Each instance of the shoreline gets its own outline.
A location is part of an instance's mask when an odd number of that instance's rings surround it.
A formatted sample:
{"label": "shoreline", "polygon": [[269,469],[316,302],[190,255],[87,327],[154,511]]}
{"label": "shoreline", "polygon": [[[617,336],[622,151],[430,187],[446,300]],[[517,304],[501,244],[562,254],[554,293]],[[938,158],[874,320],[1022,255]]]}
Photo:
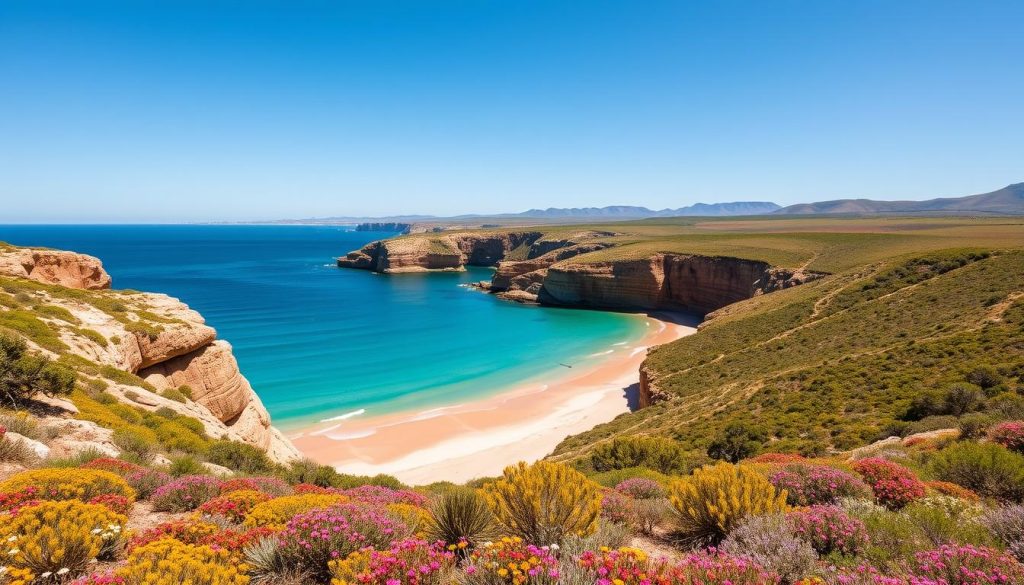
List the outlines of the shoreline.
{"label": "shoreline", "polygon": [[423,411],[394,413],[364,418],[357,416],[302,427],[288,436],[303,454],[321,463],[333,466],[343,473],[362,475],[390,474],[411,485],[441,481],[464,482],[473,478],[499,475],[505,466],[521,460],[532,462],[549,454],[565,437],[585,431],[627,412],[637,401],[640,365],[650,348],[695,333],[698,319],[685,315],[659,313],[642,316],[651,330],[635,343],[614,347],[607,357],[578,372],[561,373],[548,383],[526,383],[493,395],[455,405],[438,407]]}

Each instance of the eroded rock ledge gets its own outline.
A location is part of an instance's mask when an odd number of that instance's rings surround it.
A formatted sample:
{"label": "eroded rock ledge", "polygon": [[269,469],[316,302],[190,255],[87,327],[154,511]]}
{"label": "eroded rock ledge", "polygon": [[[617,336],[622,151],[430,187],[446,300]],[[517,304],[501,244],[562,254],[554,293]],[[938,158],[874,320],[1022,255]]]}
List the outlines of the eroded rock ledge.
{"label": "eroded rock ledge", "polygon": [[492,281],[477,285],[510,300],[562,306],[573,306],[620,310],[680,310],[704,314],[753,296],[797,285],[820,276],[816,273],[776,267],[762,261],[690,254],[660,253],[644,258],[601,261],[583,256],[612,246],[607,237],[612,233],[583,231],[556,238],[545,238],[538,232],[523,231],[488,234],[456,233],[432,238],[416,237],[377,241],[338,260],[338,266],[392,273],[437,270],[460,270],[467,265],[496,266]]}
{"label": "eroded rock ledge", "polygon": [[[187,386],[192,390],[192,399],[182,402],[174,401],[136,386],[117,383],[111,385],[109,391],[120,399],[150,409],[165,407],[200,420],[209,436],[246,442],[266,450],[272,459],[282,462],[299,457],[299,452],[271,423],[269,414],[239,369],[229,343],[216,339],[216,331],[206,324],[202,316],[177,299],[161,294],[98,290],[110,288],[111,279],[97,258],[70,252],[9,248],[0,251],[0,275],[18,277],[68,288],[92,290],[106,302],[96,303],[80,296],[60,294],[59,289],[36,292],[46,304],[64,308],[79,324],[69,328],[66,323],[52,323],[69,352],[98,364],[108,365],[139,376],[159,391]],[[100,308],[117,304],[116,312]]]}

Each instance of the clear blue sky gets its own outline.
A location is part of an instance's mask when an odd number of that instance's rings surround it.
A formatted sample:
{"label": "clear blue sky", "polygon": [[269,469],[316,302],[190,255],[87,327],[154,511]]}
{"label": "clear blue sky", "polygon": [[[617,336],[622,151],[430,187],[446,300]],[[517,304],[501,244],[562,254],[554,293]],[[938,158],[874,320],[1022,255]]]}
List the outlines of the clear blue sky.
{"label": "clear blue sky", "polygon": [[626,204],[673,208],[699,201],[772,200],[782,204],[844,197],[913,198],[962,195],[992,190],[1024,178],[1024,1],[867,0],[648,2],[489,0],[394,2],[65,2],[2,0],[0,9],[0,221],[157,221],[238,220],[320,216],[520,211],[532,207]]}

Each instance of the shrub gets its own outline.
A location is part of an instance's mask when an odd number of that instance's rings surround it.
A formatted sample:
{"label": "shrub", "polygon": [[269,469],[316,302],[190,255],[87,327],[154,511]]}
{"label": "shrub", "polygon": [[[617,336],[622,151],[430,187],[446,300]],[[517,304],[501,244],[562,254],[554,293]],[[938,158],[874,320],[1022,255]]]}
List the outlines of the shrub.
{"label": "shrub", "polygon": [[173,388],[167,388],[160,393],[161,396],[167,399],[177,402],[182,403],[186,402],[187,398],[179,389]]}
{"label": "shrub", "polygon": [[213,516],[219,516],[235,523],[242,523],[248,514],[257,504],[269,500],[270,496],[262,492],[253,490],[236,490],[203,503],[198,509],[201,514]]}
{"label": "shrub", "polygon": [[938,494],[961,499],[967,501],[977,501],[981,498],[971,490],[956,484],[948,482],[934,480],[925,482],[926,488]]}
{"label": "shrub", "polygon": [[176,479],[155,489],[151,497],[154,511],[175,512],[182,512],[194,510],[204,503],[220,494],[220,480],[209,476],[199,475],[191,475]]}
{"label": "shrub", "polygon": [[40,497],[40,489],[33,486],[28,486],[17,491],[0,493],[0,511],[6,512],[14,514],[23,507],[36,504],[43,501]]}
{"label": "shrub", "polygon": [[183,455],[181,456],[172,458],[169,468],[170,474],[175,477],[179,477],[189,475],[200,475],[207,472],[206,468],[202,464],[198,459],[190,455]]}
{"label": "shrub", "polygon": [[431,518],[427,528],[427,534],[431,540],[443,542],[448,545],[457,545],[461,542],[466,542],[470,550],[494,536],[494,518],[486,499],[475,490],[467,488],[452,488],[440,494],[429,508]]}
{"label": "shrub", "polygon": [[983,496],[995,498],[1006,501],[1021,501],[1024,497],[1024,455],[1012,452],[1000,445],[992,443],[968,443],[964,442],[948,447],[937,453],[931,463],[933,472],[937,478],[966,487]]}
{"label": "shrub", "polygon": [[664,498],[666,495],[665,489],[657,482],[649,479],[641,478],[632,478],[620,482],[615,488],[615,490],[637,500]]}
{"label": "shrub", "polygon": [[148,462],[152,457],[157,447],[151,441],[130,429],[124,428],[120,428],[115,430],[111,438],[112,442],[125,454],[130,456],[142,462]]}
{"label": "shrub", "polygon": [[358,501],[377,506],[384,506],[390,504],[406,504],[416,506],[426,506],[427,498],[419,493],[407,490],[367,484],[342,491],[345,496]]}
{"label": "shrub", "polygon": [[296,515],[289,520],[280,538],[280,551],[286,566],[291,566],[308,575],[313,582],[327,582],[330,578],[329,561],[340,559],[365,547],[381,549],[387,547],[391,542],[405,533],[407,528],[387,515],[366,507],[343,502],[329,508],[314,510]]}
{"label": "shrub", "polygon": [[36,487],[39,491],[39,498],[49,500],[66,500],[75,499],[86,501],[94,497],[106,494],[121,495],[131,500],[135,499],[135,492],[124,479],[108,471],[85,469],[51,468],[22,471],[0,484],[0,492],[16,492],[29,487]]}
{"label": "shrub", "polygon": [[217,534],[221,530],[216,524],[203,520],[192,518],[168,521],[157,525],[140,534],[133,537],[129,545],[130,550],[167,538],[173,538],[181,542],[189,544],[201,544],[207,539]]}
{"label": "shrub", "polygon": [[452,581],[450,576],[455,564],[455,554],[440,545],[418,540],[403,540],[392,544],[387,550],[381,551],[366,548],[343,559],[330,560],[329,567],[333,578],[332,585],[367,583],[385,583],[389,585],[449,585]]}
{"label": "shrub", "polygon": [[767,438],[764,432],[749,427],[742,423],[731,423],[709,444],[707,452],[711,458],[736,463],[744,459],[756,455]]}
{"label": "shrub", "polygon": [[38,460],[38,456],[34,450],[24,441],[14,439],[6,435],[6,428],[0,426],[0,461],[19,463],[23,465],[30,465],[34,463]]}
{"label": "shrub", "polygon": [[130,486],[135,489],[139,498],[145,499],[149,499],[156,489],[170,482],[172,479],[170,475],[164,472],[147,468],[141,468],[126,475],[125,479]]}
{"label": "shrub", "polygon": [[690,476],[674,482],[670,489],[670,499],[678,520],[680,541],[691,546],[718,544],[744,517],[787,511],[786,493],[777,491],[768,480],[745,465],[735,465],[723,462],[713,466],[706,466],[697,470]]}
{"label": "shrub", "polygon": [[806,458],[800,454],[786,453],[764,453],[748,459],[747,463],[759,463],[775,465],[783,465],[801,462],[805,462]]}
{"label": "shrub", "polygon": [[959,418],[958,425],[961,439],[970,440],[978,439],[984,436],[987,431],[994,421],[993,417],[987,414],[979,413],[970,413]]}
{"label": "shrub", "polygon": [[818,559],[816,552],[808,540],[798,537],[791,532],[789,521],[782,514],[762,516],[754,516],[743,519],[721,544],[721,550],[732,555],[748,557],[757,564],[781,577],[784,583],[794,583],[802,577],[813,573]]}
{"label": "shrub", "polygon": [[98,558],[109,560],[120,547],[122,530],[127,521],[127,517],[116,513],[103,506],[70,500],[44,502],[21,509],[0,531],[10,549],[18,552],[8,555],[8,562],[15,567],[29,570],[36,575],[47,573],[75,576],[84,572],[92,561]]}
{"label": "shrub", "polygon": [[290,464],[283,474],[284,478],[291,484],[310,484],[322,487],[341,487],[341,475],[332,467],[328,465],[323,465],[309,459],[301,459]]}
{"label": "shrub", "polygon": [[900,465],[881,458],[868,458],[856,462],[853,467],[856,472],[862,476],[871,489],[877,502],[891,509],[898,509],[925,495],[925,486],[912,471]]}
{"label": "shrub", "polygon": [[129,515],[132,509],[133,502],[124,496],[112,494],[104,494],[91,498],[87,503],[105,506],[110,510],[114,512],[125,516]]}
{"label": "shrub", "polygon": [[670,439],[654,437],[616,437],[609,442],[598,445],[591,454],[591,465],[598,472],[636,467],[644,467],[656,470],[665,474],[674,474],[688,471],[685,451],[679,443]]}
{"label": "shrub", "polygon": [[966,383],[957,383],[949,386],[945,391],[943,399],[944,414],[956,416],[961,416],[967,413],[979,410],[983,405],[985,398],[984,392],[978,387],[972,384]]}
{"label": "shrub", "polygon": [[293,516],[319,508],[323,508],[344,502],[348,498],[334,494],[305,494],[275,498],[257,505],[252,508],[245,520],[245,525],[251,527],[264,526],[274,528],[282,528]]}
{"label": "shrub", "polygon": [[1024,421],[1010,421],[998,424],[990,430],[989,436],[992,441],[1017,453],[1024,453]]}
{"label": "shrub", "polygon": [[29,353],[27,343],[23,340],[0,332],[0,394],[9,404],[18,405],[37,393],[53,396],[70,394],[74,387],[76,376],[72,370],[44,356]]}
{"label": "shrub", "polygon": [[254,490],[262,492],[273,497],[277,497],[292,494],[294,490],[289,484],[279,478],[266,476],[257,476],[255,477],[236,478],[223,481],[221,485],[221,493],[226,494],[232,491],[241,490]]}
{"label": "shrub", "polygon": [[942,585],[978,585],[1020,583],[1024,582],[1024,565],[1011,556],[989,548],[957,545],[946,545],[934,550],[921,552],[916,555],[917,561],[916,576],[929,578]]}
{"label": "shrub", "polygon": [[206,457],[209,462],[226,467],[236,472],[249,474],[254,473],[265,473],[273,470],[275,466],[268,457],[265,451],[255,446],[235,441],[217,441],[210,445],[206,453]]}
{"label": "shrub", "polygon": [[425,532],[431,521],[430,513],[426,509],[408,504],[398,503],[385,505],[384,509],[390,516],[408,528],[408,534],[420,538],[425,536]]}
{"label": "shrub", "polygon": [[486,543],[474,551],[464,566],[464,573],[459,585],[488,585],[509,584],[558,585],[558,562],[548,546],[542,547],[525,543],[520,537],[505,537],[494,543]]}
{"label": "shrub", "polygon": [[535,544],[558,543],[566,536],[573,534],[584,535],[594,532],[600,509],[600,495],[596,486],[580,473],[562,464],[540,461],[531,465],[522,462],[505,468],[502,478],[484,486],[484,493],[498,522],[508,533]]}
{"label": "shrub", "polygon": [[977,504],[948,496],[932,496],[916,501],[902,510],[911,523],[913,523],[928,542],[929,547],[953,543],[984,545],[992,543],[991,533],[979,524],[979,518],[983,509]]}
{"label": "shrub", "polygon": [[635,524],[636,516],[634,499],[616,490],[603,490],[602,493],[600,517],[606,520],[617,524],[630,525]]}
{"label": "shrub", "polygon": [[144,469],[142,466],[120,459],[105,457],[93,459],[80,467],[87,469],[94,469],[112,472],[120,476],[125,477],[139,470]]}
{"label": "shrub", "polygon": [[787,492],[787,503],[796,506],[805,506],[835,503],[844,498],[868,496],[871,492],[867,485],[855,476],[840,470],[825,466],[799,463],[789,465],[771,475],[768,479],[776,488]]}
{"label": "shrub", "polygon": [[864,523],[857,519],[849,517],[842,509],[836,506],[823,506],[817,505],[790,513],[788,517],[795,533],[808,541],[819,554],[828,555],[834,552],[847,555],[855,555],[862,551],[869,541]]}
{"label": "shrub", "polygon": [[1024,505],[1010,505],[988,510],[980,521],[988,527],[1003,546],[1020,561],[1024,562]]}
{"label": "shrub", "polygon": [[129,556],[126,565],[116,571],[116,575],[122,578],[127,585],[173,585],[189,583],[201,583],[205,585],[247,585],[250,579],[244,575],[245,567],[232,562],[229,551],[208,546],[201,546],[186,544],[172,538],[164,538],[134,549]]}

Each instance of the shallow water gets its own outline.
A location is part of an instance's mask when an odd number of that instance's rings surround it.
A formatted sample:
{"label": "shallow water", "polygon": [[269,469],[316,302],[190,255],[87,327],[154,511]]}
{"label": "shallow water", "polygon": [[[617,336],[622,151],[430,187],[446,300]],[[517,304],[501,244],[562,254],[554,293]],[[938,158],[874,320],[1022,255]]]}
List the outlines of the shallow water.
{"label": "shallow water", "polygon": [[241,369],[269,409],[277,425],[286,428],[335,417],[373,415],[406,410],[424,411],[472,399],[564,369],[559,364],[580,365],[598,358],[615,344],[637,341],[647,332],[643,320],[635,316],[604,312],[522,306],[461,286],[490,276],[489,268],[473,268],[464,273],[407,274],[387,276],[335,267],[333,258],[390,234],[353,231],[345,227],[305,226],[0,226],[0,241],[78,251],[100,257],[114,280],[114,287],[166,293],[180,298],[201,313],[234,347]]}

